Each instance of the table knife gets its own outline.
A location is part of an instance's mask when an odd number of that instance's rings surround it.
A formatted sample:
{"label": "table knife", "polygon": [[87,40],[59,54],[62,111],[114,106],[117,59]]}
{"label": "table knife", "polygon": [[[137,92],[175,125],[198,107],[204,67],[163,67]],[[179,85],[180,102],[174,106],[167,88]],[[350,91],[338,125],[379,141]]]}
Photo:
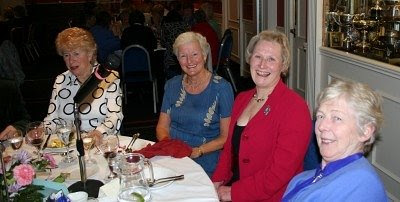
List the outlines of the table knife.
{"label": "table knife", "polygon": [[50,138],[51,134],[50,133],[47,137],[45,142],[42,148],[42,150],[46,149],[48,144],[48,142]]}

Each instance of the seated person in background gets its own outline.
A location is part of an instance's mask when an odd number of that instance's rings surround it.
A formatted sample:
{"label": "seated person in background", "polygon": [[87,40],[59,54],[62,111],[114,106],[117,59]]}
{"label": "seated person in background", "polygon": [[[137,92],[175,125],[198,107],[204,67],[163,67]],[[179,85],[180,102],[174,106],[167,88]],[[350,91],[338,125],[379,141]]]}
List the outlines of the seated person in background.
{"label": "seated person in background", "polygon": [[[22,67],[18,51],[15,45],[10,40],[10,38],[7,32],[1,31],[0,32],[0,78],[5,78],[10,79],[15,81],[18,87],[19,87],[23,84],[25,76]],[[0,22],[0,30],[5,30],[6,25]]]}
{"label": "seated person in background", "polygon": [[317,102],[316,120],[315,129],[318,144],[322,158],[321,165],[316,169],[303,172],[293,178],[289,184],[284,196],[283,201],[377,201],[384,202],[388,200],[385,193],[385,189],[379,177],[372,166],[364,156],[364,154],[370,151],[379,131],[383,121],[383,115],[380,96],[366,85],[352,81],[334,80],[331,84],[320,93]]}
{"label": "seated person in background", "polygon": [[132,11],[129,9],[125,9],[121,11],[118,17],[121,24],[121,28],[120,32],[123,33],[124,30],[130,26],[129,21],[129,17]]}
{"label": "seated person in background", "polygon": [[[55,133],[56,126],[55,120],[61,118],[65,120],[74,120],[74,103],[73,99],[83,82],[87,80],[97,66],[96,57],[96,45],[93,37],[89,31],[76,27],[68,28],[59,33],[55,42],[58,54],[62,56],[68,70],[57,76],[54,84],[47,117],[44,119],[48,128]],[[120,88],[120,80],[117,72],[114,71],[103,81],[99,84],[97,89],[92,92],[79,106],[79,113],[81,124],[80,129],[87,132],[96,138],[96,143],[99,143],[103,134],[110,135],[115,134],[119,131],[123,117],[121,106],[122,106],[122,92]]]}
{"label": "seated person in background", "polygon": [[90,32],[91,32],[95,40],[98,47],[97,50],[97,62],[102,63],[106,62],[106,58],[115,51],[120,49],[120,39],[116,36],[114,34],[111,30],[110,28],[111,22],[111,15],[106,11],[100,11],[100,12],[96,14],[96,22],[94,26],[90,28]]}
{"label": "seated person in background", "polygon": [[251,39],[246,50],[246,60],[250,65],[250,71],[252,79],[255,84],[255,88],[241,93],[236,97],[232,112],[232,116],[229,128],[229,135],[220,158],[216,169],[212,178],[220,200],[225,201],[280,201],[288,183],[295,175],[303,170],[303,161],[309,142],[312,124],[309,110],[305,101],[297,93],[290,89],[283,83],[281,76],[288,72],[290,61],[289,43],[285,34],[275,31],[263,31]]}
{"label": "seated person in background", "polygon": [[21,131],[24,134],[28,123],[30,119],[30,117],[25,107],[22,95],[21,94],[20,89],[16,82],[8,79],[0,78],[0,90],[1,94],[0,105],[0,140],[6,139],[11,135],[17,132],[17,130]]}
{"label": "seated person in background", "polygon": [[142,12],[138,10],[133,10],[135,11],[132,11],[129,17],[129,22],[130,26],[124,30],[124,31],[121,38],[121,46],[122,50],[123,50],[130,45],[137,44],[143,46],[148,52],[150,56],[151,57],[152,57],[154,50],[157,46],[157,41],[151,28],[144,26],[144,16]]}
{"label": "seated person in background", "polygon": [[192,147],[192,153],[190,157],[202,166],[206,173],[211,176],[218,160],[220,151],[227,137],[233,99],[233,92],[229,83],[221,77],[213,74],[206,69],[205,63],[209,46],[205,38],[198,33],[190,32],[185,32],[178,36],[173,46],[176,55],[184,75],[179,75],[167,81],[159,120],[156,128],[157,138],[160,141],[167,138],[178,139],[183,141]]}
{"label": "seated person in background", "polygon": [[183,2],[182,5],[182,14],[183,20],[188,27],[192,27],[194,24],[195,23],[193,13],[194,15],[194,7],[192,2]]}
{"label": "seated person in background", "polygon": [[195,32],[197,32],[206,37],[207,41],[210,45],[212,58],[212,66],[216,66],[218,58],[219,41],[218,38],[217,34],[213,29],[208,23],[206,20],[206,16],[204,11],[200,9],[194,13],[194,17],[195,23],[192,27],[191,30]]}
{"label": "seated person in background", "polygon": [[183,21],[182,17],[179,13],[177,9],[182,7],[178,7],[168,12],[167,16],[164,17],[161,27],[161,35],[160,42],[162,47],[166,48],[164,56],[164,67],[166,74],[167,79],[171,78],[181,73],[181,69],[175,55],[174,55],[172,46],[174,42],[178,35],[189,30],[190,27],[187,27]]}
{"label": "seated person in background", "polygon": [[151,10],[151,16],[152,14],[151,20],[151,22],[150,26],[153,31],[154,32],[157,39],[159,40],[160,38],[161,27],[161,23],[163,19],[164,10],[164,6],[161,4],[155,4]]}
{"label": "seated person in background", "polygon": [[207,21],[217,34],[219,41],[221,38],[221,28],[220,26],[214,18],[214,14],[213,5],[211,3],[207,2],[206,2],[202,4],[201,5],[201,9],[205,12]]}

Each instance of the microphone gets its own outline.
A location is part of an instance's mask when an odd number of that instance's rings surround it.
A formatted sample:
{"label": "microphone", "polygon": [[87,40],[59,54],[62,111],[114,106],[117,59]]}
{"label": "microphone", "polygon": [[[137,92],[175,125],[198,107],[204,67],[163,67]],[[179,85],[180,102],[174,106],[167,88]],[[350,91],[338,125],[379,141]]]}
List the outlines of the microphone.
{"label": "microphone", "polygon": [[108,75],[110,75],[112,69],[116,69],[119,67],[120,63],[120,58],[114,54],[112,54],[107,57],[106,63],[102,64],[99,65],[89,77],[81,86],[77,92],[74,98],[74,102],[77,103],[81,103],[88,95],[92,93],[93,90],[97,88],[98,84],[102,82]]}

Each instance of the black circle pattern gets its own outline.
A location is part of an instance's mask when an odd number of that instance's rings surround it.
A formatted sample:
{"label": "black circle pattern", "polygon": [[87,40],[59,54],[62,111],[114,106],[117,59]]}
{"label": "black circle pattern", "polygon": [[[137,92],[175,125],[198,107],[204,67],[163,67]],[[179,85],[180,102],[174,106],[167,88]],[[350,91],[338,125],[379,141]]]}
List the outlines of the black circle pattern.
{"label": "black circle pattern", "polygon": [[64,88],[62,89],[58,92],[58,96],[63,99],[67,99],[69,96],[70,98],[71,92],[69,89]]}
{"label": "black circle pattern", "polygon": [[107,104],[106,103],[102,103],[99,108],[99,112],[103,115],[106,115],[106,112],[103,111],[103,108],[107,109],[105,108],[107,107],[103,107]]}
{"label": "black circle pattern", "polygon": [[79,107],[79,112],[82,114],[89,114],[91,110],[91,106],[90,103],[82,103]]}
{"label": "black circle pattern", "polygon": [[[103,129],[107,129],[106,132],[107,134],[109,129],[119,131],[122,123],[122,92],[119,86],[119,79],[116,79],[105,82],[110,83],[106,88],[98,87],[92,94],[93,99],[86,99],[88,101],[79,105],[79,114],[85,118],[79,120],[81,127],[92,127],[94,129],[102,125]],[[53,92],[48,109],[48,115],[45,119],[52,127],[53,129],[55,124],[51,120],[62,117],[64,118],[73,119],[74,109],[75,105],[73,99],[80,86],[76,77],[71,72],[67,71],[58,76],[55,81],[53,88]],[[118,73],[114,71],[111,73],[118,78]],[[113,97],[112,100],[106,97],[109,96]],[[81,124],[85,124],[85,126]]]}
{"label": "black circle pattern", "polygon": [[89,120],[90,127],[91,125],[93,128],[97,127],[98,123],[98,118],[93,118]]}
{"label": "black circle pattern", "polygon": [[66,79],[65,75],[62,74],[58,77],[57,78],[55,83],[58,84],[62,84],[65,80]]}
{"label": "black circle pattern", "polygon": [[98,99],[103,96],[104,92],[104,89],[101,87],[97,87],[92,93],[92,97],[96,99]]}
{"label": "black circle pattern", "polygon": [[64,106],[63,113],[67,115],[72,115],[74,111],[74,104],[72,103],[68,103]]}
{"label": "black circle pattern", "polygon": [[55,103],[50,102],[52,103],[49,104],[48,113],[48,114],[52,114],[54,111],[55,113],[56,107]]}

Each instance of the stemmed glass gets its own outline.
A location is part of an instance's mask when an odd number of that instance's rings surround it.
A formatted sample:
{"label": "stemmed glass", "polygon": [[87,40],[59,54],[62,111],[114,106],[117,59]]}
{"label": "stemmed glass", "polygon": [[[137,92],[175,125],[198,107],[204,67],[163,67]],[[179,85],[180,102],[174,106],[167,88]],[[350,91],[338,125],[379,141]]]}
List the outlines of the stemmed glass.
{"label": "stemmed glass", "polygon": [[23,136],[22,131],[18,130],[16,132],[9,135],[8,136],[9,142],[10,140],[11,145],[14,150],[17,150],[22,146],[23,142]]}
{"label": "stemmed glass", "polygon": [[99,147],[107,161],[110,170],[110,174],[107,176],[106,180],[110,180],[115,178],[117,176],[115,172],[113,171],[114,167],[114,162],[115,164],[114,158],[115,158],[117,154],[118,144],[118,140],[116,136],[114,135],[110,135],[105,137],[104,137],[100,146],[101,147]]}
{"label": "stemmed glass", "polygon": [[94,137],[88,135],[88,133],[82,133],[82,139],[85,152],[86,155],[87,153],[87,159],[85,161],[89,164],[95,164],[96,162],[93,158],[92,160],[90,153],[91,149],[93,149],[95,140]]}
{"label": "stemmed glass", "polygon": [[72,120],[60,120],[57,124],[57,133],[58,137],[64,144],[67,148],[67,153],[66,157],[62,160],[64,163],[70,163],[74,162],[76,158],[70,155],[69,153],[70,149],[69,149],[71,141],[73,140],[74,131],[75,128]]}
{"label": "stemmed glass", "polygon": [[43,139],[45,135],[46,131],[44,125],[44,123],[40,121],[36,121],[28,124],[27,129],[26,137],[27,142],[33,146],[37,149],[38,160],[40,160],[41,156],[40,153],[40,149],[43,142]]}

